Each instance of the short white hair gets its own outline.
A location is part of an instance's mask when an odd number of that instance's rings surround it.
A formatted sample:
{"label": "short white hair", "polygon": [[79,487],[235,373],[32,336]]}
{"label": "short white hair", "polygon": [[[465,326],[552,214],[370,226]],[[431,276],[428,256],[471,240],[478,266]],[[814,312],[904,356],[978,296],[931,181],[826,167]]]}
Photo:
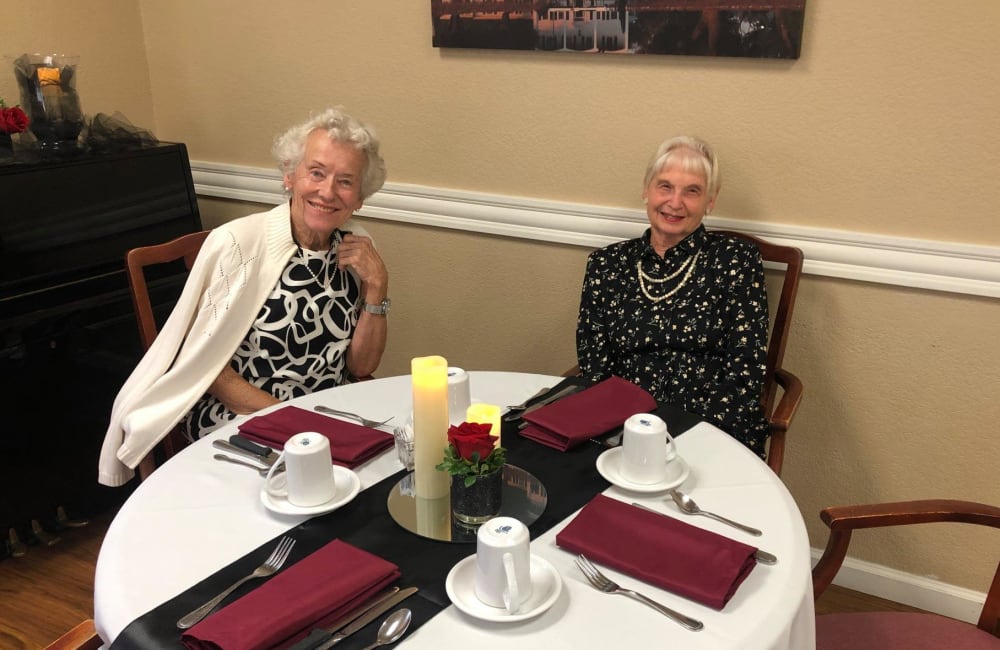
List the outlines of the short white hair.
{"label": "short white hair", "polygon": [[721,184],[721,177],[718,158],[710,145],[706,142],[694,136],[679,136],[669,139],[661,144],[647,166],[645,174],[643,188],[648,187],[654,176],[669,167],[677,167],[689,173],[700,173],[706,180],[706,193],[710,196],[715,196]]}
{"label": "short white hair", "polygon": [[364,153],[366,161],[361,180],[361,197],[363,201],[383,187],[386,177],[386,166],[379,152],[380,144],[374,129],[346,113],[341,106],[329,108],[290,128],[283,134],[276,138],[271,152],[277,160],[279,169],[283,175],[290,175],[302,161],[308,136],[316,130],[325,130],[331,140],[352,145]]}

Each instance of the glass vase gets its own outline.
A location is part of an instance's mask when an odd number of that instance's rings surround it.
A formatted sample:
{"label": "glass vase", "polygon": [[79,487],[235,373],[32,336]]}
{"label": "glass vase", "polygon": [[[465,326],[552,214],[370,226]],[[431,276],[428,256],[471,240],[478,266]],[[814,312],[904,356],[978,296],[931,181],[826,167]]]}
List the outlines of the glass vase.
{"label": "glass vase", "polygon": [[36,138],[41,149],[51,151],[77,149],[77,140],[84,124],[84,118],[76,88],[76,74],[79,57],[49,54],[25,54],[14,60],[15,74],[19,86],[22,106],[29,118],[29,128]]}
{"label": "glass vase", "polygon": [[503,473],[503,467],[491,473],[477,477],[476,481],[470,486],[466,486],[462,476],[452,476],[450,492],[452,515],[456,521],[466,526],[477,526],[496,516],[500,511],[502,503]]}

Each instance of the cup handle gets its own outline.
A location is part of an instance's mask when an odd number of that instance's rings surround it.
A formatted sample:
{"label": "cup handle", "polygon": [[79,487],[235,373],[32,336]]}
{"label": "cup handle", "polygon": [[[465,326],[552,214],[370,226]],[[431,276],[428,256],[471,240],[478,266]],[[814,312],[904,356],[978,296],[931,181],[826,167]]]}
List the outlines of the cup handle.
{"label": "cup handle", "polygon": [[515,614],[521,606],[519,590],[517,581],[513,555],[510,553],[503,553],[502,560],[507,582],[507,587],[503,595],[505,604],[508,614]]}
{"label": "cup handle", "polygon": [[286,471],[276,478],[284,484],[279,486],[273,485],[276,471],[279,466],[282,465],[285,458],[285,452],[283,449],[278,458],[270,468],[265,479],[265,488],[268,494],[272,496],[283,497],[287,498],[288,494],[287,487],[287,475]]}
{"label": "cup handle", "polygon": [[674,439],[668,431],[666,434],[666,446],[667,444],[666,462],[669,463],[676,459],[677,455],[676,447]]}

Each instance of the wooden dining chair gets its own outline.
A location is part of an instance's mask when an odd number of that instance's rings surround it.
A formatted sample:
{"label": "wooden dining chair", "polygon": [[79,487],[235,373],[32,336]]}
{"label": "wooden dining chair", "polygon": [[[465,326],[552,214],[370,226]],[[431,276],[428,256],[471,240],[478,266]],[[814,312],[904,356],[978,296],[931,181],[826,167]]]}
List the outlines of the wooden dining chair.
{"label": "wooden dining chair", "polygon": [[[751,235],[731,230],[716,230],[712,231],[749,241],[757,246],[765,263],[771,265],[783,265],[784,273],[779,299],[771,321],[764,384],[761,398],[770,433],[766,463],[780,476],[782,470],[787,430],[802,398],[803,386],[801,380],[791,372],[783,368],[783,361],[803,264],[803,255],[800,249],[772,243]],[[580,371],[578,364],[565,372],[563,376],[576,376]],[[778,398],[779,387],[782,392]]]}
{"label": "wooden dining chair", "polygon": [[81,622],[65,633],[56,640],[45,646],[44,650],[97,650],[102,646],[103,642],[96,632],[95,625],[93,619],[88,619]]}
{"label": "wooden dining chair", "polygon": [[[982,648],[1000,649],[1000,562],[996,570],[977,624],[973,625],[933,613],[897,612],[860,612],[823,614],[816,618],[817,650],[842,650],[891,649],[922,650],[956,648],[971,650]],[[818,598],[831,583],[843,562],[854,530],[859,529],[941,522],[955,522],[1000,528],[1000,508],[980,503],[956,500],[919,500],[905,502],[829,507],[821,511],[821,519],[831,529],[825,550],[812,572],[814,598]]]}
{"label": "wooden dining chair", "polygon": [[[751,235],[731,230],[712,230],[751,242],[757,246],[766,265],[772,268],[777,265],[783,266],[784,272],[778,303],[771,320],[762,401],[770,432],[767,459],[767,464],[780,476],[783,464],[787,430],[802,398],[803,386],[801,380],[794,374],[783,368],[783,361],[791,325],[793,312],[803,265],[803,254],[799,248],[775,244]],[[782,392],[778,398],[779,387]]]}
{"label": "wooden dining chair", "polygon": [[[130,250],[126,255],[126,268],[140,339],[144,349],[148,349],[156,338],[158,331],[158,325],[147,282],[147,272],[152,267],[176,263],[182,260],[186,269],[190,270],[201,247],[209,231],[205,230],[184,235],[162,244],[139,247]],[[183,435],[175,427],[157,447],[140,462],[139,469],[140,480],[145,480],[156,466],[158,456],[161,462],[170,457],[187,444]]]}

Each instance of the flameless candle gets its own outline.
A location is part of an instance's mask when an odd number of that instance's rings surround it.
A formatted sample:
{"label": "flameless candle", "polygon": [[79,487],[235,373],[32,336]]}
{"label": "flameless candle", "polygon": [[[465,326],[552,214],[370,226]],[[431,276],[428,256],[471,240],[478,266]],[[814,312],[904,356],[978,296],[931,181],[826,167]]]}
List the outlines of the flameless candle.
{"label": "flameless candle", "polygon": [[413,408],[414,458],[414,480],[416,497],[428,499],[443,497],[449,493],[450,474],[436,469],[436,465],[442,462],[447,445],[448,413],[448,365],[446,359],[440,356],[415,357],[411,360]]}
{"label": "flameless candle", "polygon": [[490,434],[498,437],[497,446],[502,446],[501,431],[501,407],[496,405],[481,403],[470,404],[466,412],[465,421],[475,423],[492,424]]}

